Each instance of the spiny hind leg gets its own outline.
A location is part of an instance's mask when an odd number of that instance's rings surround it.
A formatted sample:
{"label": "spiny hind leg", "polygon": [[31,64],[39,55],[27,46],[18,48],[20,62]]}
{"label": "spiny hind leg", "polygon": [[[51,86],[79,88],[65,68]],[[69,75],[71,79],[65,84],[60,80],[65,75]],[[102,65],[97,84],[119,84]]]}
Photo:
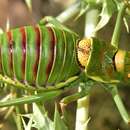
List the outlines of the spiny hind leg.
{"label": "spiny hind leg", "polygon": [[18,88],[30,91],[34,91],[37,90],[33,87],[29,85],[26,85],[17,80],[14,80],[6,76],[4,76],[0,74],[0,81],[3,83],[5,83],[11,86],[15,86],[13,87]]}
{"label": "spiny hind leg", "polygon": [[16,98],[15,100],[15,98],[2,102],[0,102],[0,107],[6,107],[14,105],[25,104],[41,101],[44,102],[44,100],[47,100],[55,98],[64,92],[64,89],[69,89],[68,85],[71,86],[69,85],[74,85],[76,83],[77,85],[77,82],[76,82],[78,78],[76,77],[72,77],[66,81],[58,84],[56,86],[52,86],[49,88],[44,88],[42,89],[38,88],[34,88],[34,86],[30,86],[20,83],[22,82],[12,80],[11,78],[4,76],[0,75],[0,80],[3,84],[4,83],[8,84],[8,86],[12,86],[16,88],[19,88],[20,89],[29,91],[30,94],[24,97],[24,96]]}

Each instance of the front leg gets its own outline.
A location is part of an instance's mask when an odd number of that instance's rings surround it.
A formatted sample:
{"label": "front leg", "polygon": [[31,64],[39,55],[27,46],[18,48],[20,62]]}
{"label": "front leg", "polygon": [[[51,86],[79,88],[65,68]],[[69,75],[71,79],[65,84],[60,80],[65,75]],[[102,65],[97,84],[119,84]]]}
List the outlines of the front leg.
{"label": "front leg", "polygon": [[81,89],[79,92],[75,93],[74,94],[63,98],[60,103],[61,107],[61,110],[64,111],[64,108],[70,103],[76,101],[81,98],[86,96],[90,93],[91,89],[94,85],[95,83],[97,83],[92,80],[88,80],[90,79],[86,80],[85,82],[81,82],[79,85]]}
{"label": "front leg", "polygon": [[42,25],[48,26],[52,26],[58,28],[62,30],[66,30],[65,31],[78,35],[72,31],[62,24],[55,18],[51,16],[48,16],[44,17],[44,18],[40,20],[39,25],[43,26]]}

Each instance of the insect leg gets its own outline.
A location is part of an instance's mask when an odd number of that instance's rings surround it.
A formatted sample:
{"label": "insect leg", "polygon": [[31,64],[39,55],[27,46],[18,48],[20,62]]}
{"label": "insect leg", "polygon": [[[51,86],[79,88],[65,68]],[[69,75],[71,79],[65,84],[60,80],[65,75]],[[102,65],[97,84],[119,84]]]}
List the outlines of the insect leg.
{"label": "insect leg", "polygon": [[73,94],[73,95],[68,96],[62,99],[60,105],[61,103],[61,109],[63,110],[66,105],[81,98],[87,96],[90,92],[91,89],[95,82],[94,82],[91,80],[88,81],[80,83],[80,85],[79,85],[81,89],[82,90],[78,92]]}
{"label": "insect leg", "polygon": [[25,104],[29,104],[34,102],[38,102],[42,101],[43,102],[53,99],[61,94],[63,92],[60,90],[55,91],[45,92],[43,93],[31,95],[24,97],[13,99],[11,99],[7,101],[2,102],[1,100],[0,105],[0,107],[7,107],[15,105]]}
{"label": "insect leg", "polygon": [[8,77],[2,76],[0,73],[0,81],[4,83],[7,83],[8,85],[15,86],[17,88],[18,88],[30,91],[35,91],[36,89],[35,88],[30,86],[28,87],[24,84],[23,84],[20,82],[16,80],[15,81]]}
{"label": "insect leg", "polygon": [[[72,86],[78,83],[79,81],[77,76],[71,78],[64,82],[58,84],[54,86],[49,87],[51,88],[44,89],[38,92],[38,90],[34,91],[32,88],[34,87],[28,86],[27,86],[23,84],[18,81],[14,81],[11,79],[7,77],[4,77],[0,75],[0,81],[1,79],[3,83],[4,82],[12,86],[14,86],[18,88],[22,88],[26,90],[25,88],[27,88],[31,87],[30,89],[28,90],[33,90],[29,92],[33,92],[31,93],[33,94],[25,97],[22,97],[14,99],[11,99],[3,102],[2,100],[0,103],[0,107],[7,107],[15,105],[26,104],[30,103],[37,102],[41,101],[44,102],[48,100],[56,98],[58,96],[64,92],[64,90],[69,89],[68,85],[69,86]],[[63,88],[64,86],[64,89]]]}
{"label": "insect leg", "polygon": [[67,105],[68,104],[79,99],[80,98],[84,97],[84,96],[88,95],[89,91],[80,91],[82,92],[78,92],[72,95],[66,97],[61,100],[61,104]]}
{"label": "insect leg", "polygon": [[115,103],[121,115],[121,116],[123,119],[125,123],[130,124],[130,118],[128,113],[124,105],[120,96],[118,92],[117,86],[115,85],[110,85],[111,89],[110,90],[111,93]]}
{"label": "insect leg", "polygon": [[40,20],[39,25],[43,26],[41,25],[51,26],[61,29],[68,31],[66,32],[75,33],[69,29],[62,24],[55,18],[50,16],[48,16],[44,17],[44,18]]}

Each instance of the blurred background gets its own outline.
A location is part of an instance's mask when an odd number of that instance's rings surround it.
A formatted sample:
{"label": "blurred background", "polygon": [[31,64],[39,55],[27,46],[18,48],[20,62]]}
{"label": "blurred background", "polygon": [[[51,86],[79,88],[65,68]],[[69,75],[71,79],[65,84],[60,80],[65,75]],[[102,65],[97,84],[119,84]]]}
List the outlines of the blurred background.
{"label": "blurred background", "polygon": [[[6,30],[6,26],[7,20],[8,18],[10,22],[10,29],[26,25],[32,25],[36,23],[45,16],[47,15],[56,16],[66,8],[74,2],[74,0],[32,0],[32,12],[29,11],[26,5],[24,0],[0,0],[0,27],[4,30]],[[89,107],[90,115],[91,119],[89,123],[89,130],[130,130],[130,127],[124,123],[120,116],[120,115],[112,99],[110,94],[105,90],[99,87],[98,88],[94,88],[91,93],[90,100],[90,109]],[[81,18],[76,21],[69,20],[71,21],[66,23],[67,26],[77,32],[82,38],[84,31],[84,16],[81,17]],[[103,39],[109,42],[111,37],[114,26],[114,23],[115,17],[113,17],[105,28],[100,31],[98,35]],[[129,91],[130,93],[130,87],[125,86],[120,89],[120,95],[121,95],[126,106],[130,114],[130,102],[129,97],[130,99]],[[129,43],[130,39],[129,36],[130,34],[127,34],[125,29],[123,26],[123,30],[121,42],[123,43],[123,45],[121,44],[122,49],[123,48],[129,48],[130,44],[124,44],[125,43]],[[15,126],[12,125],[12,121],[11,119],[3,120],[3,116],[0,112],[0,116],[1,122],[5,121],[4,122],[6,125],[0,129],[3,130],[15,130]],[[68,106],[69,109],[70,119],[73,125],[72,128],[74,129],[75,116],[76,108],[76,103],[73,103]]]}

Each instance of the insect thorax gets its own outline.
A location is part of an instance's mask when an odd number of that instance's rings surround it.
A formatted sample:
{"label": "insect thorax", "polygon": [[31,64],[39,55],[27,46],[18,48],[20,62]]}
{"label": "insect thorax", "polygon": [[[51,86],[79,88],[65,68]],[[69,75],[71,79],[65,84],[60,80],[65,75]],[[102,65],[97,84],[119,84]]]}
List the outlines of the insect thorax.
{"label": "insect thorax", "polygon": [[85,72],[87,76],[94,80],[106,83],[118,83],[127,79],[130,77],[130,68],[129,61],[130,53],[129,53],[125,51],[118,50],[112,46],[108,44],[95,38],[85,38],[79,42],[77,49],[78,56],[78,60],[81,65],[84,69]]}

